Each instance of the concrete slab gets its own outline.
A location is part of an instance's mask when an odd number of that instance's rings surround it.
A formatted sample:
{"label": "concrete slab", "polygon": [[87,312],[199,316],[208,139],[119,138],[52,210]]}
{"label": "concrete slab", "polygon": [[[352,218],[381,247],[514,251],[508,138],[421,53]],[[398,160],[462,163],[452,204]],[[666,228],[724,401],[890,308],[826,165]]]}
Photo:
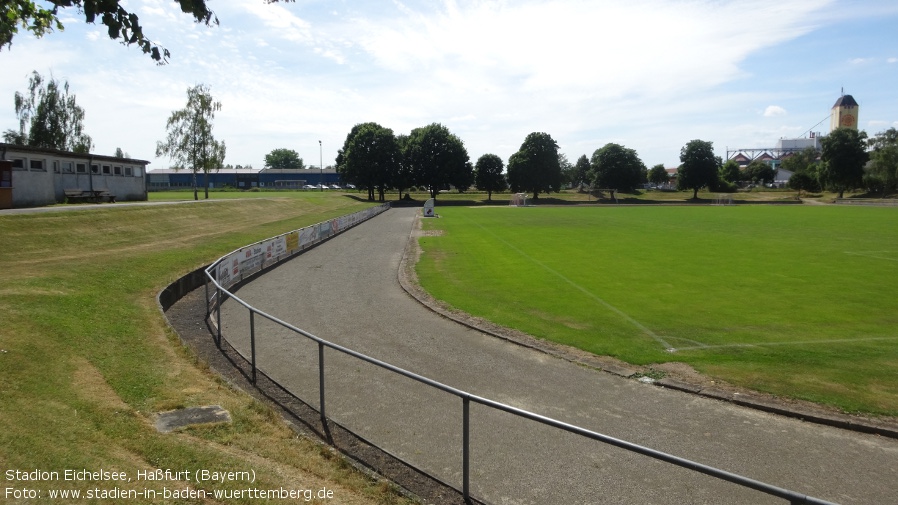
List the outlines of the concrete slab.
{"label": "concrete slab", "polygon": [[156,419],[155,426],[158,432],[167,433],[188,426],[202,424],[227,423],[231,423],[231,418],[228,411],[217,405],[193,407],[164,412],[160,413]]}

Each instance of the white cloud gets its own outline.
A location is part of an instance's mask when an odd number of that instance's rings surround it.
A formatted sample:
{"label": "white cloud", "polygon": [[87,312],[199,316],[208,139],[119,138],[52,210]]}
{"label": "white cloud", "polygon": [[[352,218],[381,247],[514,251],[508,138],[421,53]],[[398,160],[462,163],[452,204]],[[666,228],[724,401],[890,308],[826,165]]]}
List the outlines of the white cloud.
{"label": "white cloud", "polygon": [[[726,143],[767,144],[784,135],[799,135],[826,114],[839,86],[860,86],[840,76],[824,83],[788,89],[762,66],[748,67],[751,56],[805,36],[826,36],[819,28],[840,22],[842,8],[832,0],[799,0],[785,4],[779,0],[453,0],[389,0],[341,3],[296,2],[267,4],[259,0],[215,0],[214,5],[221,27],[198,26],[170,0],[132,0],[148,34],[173,52],[169,66],[156,67],[135,48],[125,49],[107,39],[102,29],[73,20],[64,34],[54,34],[34,44],[18,39],[9,53],[0,53],[11,79],[0,82],[0,128],[9,122],[10,112],[2,107],[2,99],[23,88],[31,69],[68,78],[88,114],[88,130],[104,153],[120,146],[137,157],[153,160],[153,148],[171,111],[183,107],[187,87],[204,82],[223,104],[214,132],[228,143],[229,163],[261,165],[262,156],[275,147],[295,147],[305,159],[318,159],[318,140],[324,141],[326,165],[332,160],[353,124],[375,120],[399,133],[440,121],[463,139],[473,159],[488,151],[507,158],[531,131],[549,131],[572,161],[612,140],[636,149],[647,164],[674,163],[681,146],[692,138],[710,138],[721,151]],[[803,116],[798,100],[819,101],[823,106]],[[851,53],[830,64],[842,70]],[[85,33],[100,33],[98,40],[85,42]],[[167,160],[154,160],[153,168],[167,166]],[[760,103],[780,104],[757,110]],[[887,111],[877,117],[895,117]]]}
{"label": "white cloud", "polygon": [[764,110],[763,117],[772,117],[783,116],[787,114],[786,110],[784,108],[777,105],[770,105]]}
{"label": "white cloud", "polygon": [[889,63],[894,63],[898,62],[898,58],[894,57],[891,57],[887,59],[888,64]]}

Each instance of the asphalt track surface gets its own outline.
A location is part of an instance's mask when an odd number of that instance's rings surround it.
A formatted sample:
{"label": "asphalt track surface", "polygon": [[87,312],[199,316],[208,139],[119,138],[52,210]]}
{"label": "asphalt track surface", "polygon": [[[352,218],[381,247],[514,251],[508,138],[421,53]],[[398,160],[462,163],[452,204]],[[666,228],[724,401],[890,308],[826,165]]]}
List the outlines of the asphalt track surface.
{"label": "asphalt track surface", "polygon": [[[898,440],[802,422],[687,393],[656,387],[582,366],[492,337],[437,316],[408,295],[397,282],[397,271],[419,209],[392,209],[265,273],[240,289],[238,296],[258,308],[322,338],[462,390],[621,439],[821,499],[846,504],[898,504]],[[471,491],[473,496],[494,504],[679,503],[787,503],[767,495],[477,405],[471,405]],[[373,443],[455,487],[461,488],[462,400],[328,349],[325,353],[327,416]],[[255,316],[257,365],[311,405],[318,405],[318,346]],[[232,300],[223,304],[222,332],[237,349],[249,356],[249,313]]]}

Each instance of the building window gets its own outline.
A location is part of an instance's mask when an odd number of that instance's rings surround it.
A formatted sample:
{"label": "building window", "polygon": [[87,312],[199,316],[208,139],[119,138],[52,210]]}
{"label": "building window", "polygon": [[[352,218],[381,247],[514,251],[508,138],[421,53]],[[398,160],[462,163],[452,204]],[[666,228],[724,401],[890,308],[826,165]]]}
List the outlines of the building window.
{"label": "building window", "polygon": [[29,160],[29,166],[31,170],[36,171],[45,171],[44,160],[37,160],[31,159],[33,160]]}
{"label": "building window", "polygon": [[141,177],[141,168],[139,167],[135,167],[134,172],[134,176],[137,177]]}
{"label": "building window", "polygon": [[87,173],[87,165],[83,163],[80,163],[76,164],[76,173]]}
{"label": "building window", "polygon": [[103,175],[111,175],[111,167],[108,165],[103,165]]}
{"label": "building window", "polygon": [[64,161],[60,162],[63,174],[64,173],[72,173],[73,171],[73,162]]}
{"label": "building window", "polygon": [[133,176],[133,168],[129,166],[125,166],[124,169],[124,175],[127,176]]}
{"label": "building window", "polygon": [[13,158],[12,161],[12,168],[16,170],[24,170],[25,168],[25,160],[22,158]]}
{"label": "building window", "polygon": [[59,173],[60,171],[59,161],[57,160],[55,160],[52,162],[54,174],[55,173]]}
{"label": "building window", "polygon": [[99,174],[99,165],[92,164],[91,167],[91,172],[94,174]]}
{"label": "building window", "polygon": [[114,175],[121,176],[122,174],[122,167],[120,166],[114,166],[113,169]]}

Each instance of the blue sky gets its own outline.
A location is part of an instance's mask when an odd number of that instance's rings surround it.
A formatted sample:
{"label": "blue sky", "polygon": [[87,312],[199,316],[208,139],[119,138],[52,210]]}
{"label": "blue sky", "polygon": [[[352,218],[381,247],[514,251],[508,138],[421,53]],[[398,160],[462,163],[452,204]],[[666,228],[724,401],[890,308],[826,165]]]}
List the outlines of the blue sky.
{"label": "blue sky", "polygon": [[829,110],[843,89],[860,103],[860,127],[872,135],[898,123],[898,3],[881,1],[783,0],[469,1],[317,1],[267,4],[262,0],[208,0],[221,23],[216,28],[196,25],[170,0],[127,0],[122,4],[139,15],[145,32],[172,52],[169,65],[157,66],[137,49],[109,41],[102,26],[86,25],[74,10],[61,12],[66,29],[38,39],[24,33],[0,53],[4,74],[0,87],[0,129],[16,128],[13,93],[25,90],[31,70],[67,81],[86,113],[86,132],[94,138],[96,154],[112,154],[118,146],[135,158],[152,161],[150,168],[167,168],[170,160],[155,158],[155,143],[164,137],[167,116],[185,105],[187,87],[204,82],[222,104],[213,133],[227,144],[227,163],[263,167],[265,154],[276,148],[295,149],[309,165],[331,164],[353,125],[372,120],[400,134],[437,121],[463,139],[473,162],[484,153],[496,153],[506,161],[531,131],[549,132],[571,162],[613,141],[635,150],[646,165],[677,166],[680,148],[693,138],[712,141],[718,154],[725,157],[727,149],[772,146],[780,138],[798,138],[811,129],[827,134]]}

